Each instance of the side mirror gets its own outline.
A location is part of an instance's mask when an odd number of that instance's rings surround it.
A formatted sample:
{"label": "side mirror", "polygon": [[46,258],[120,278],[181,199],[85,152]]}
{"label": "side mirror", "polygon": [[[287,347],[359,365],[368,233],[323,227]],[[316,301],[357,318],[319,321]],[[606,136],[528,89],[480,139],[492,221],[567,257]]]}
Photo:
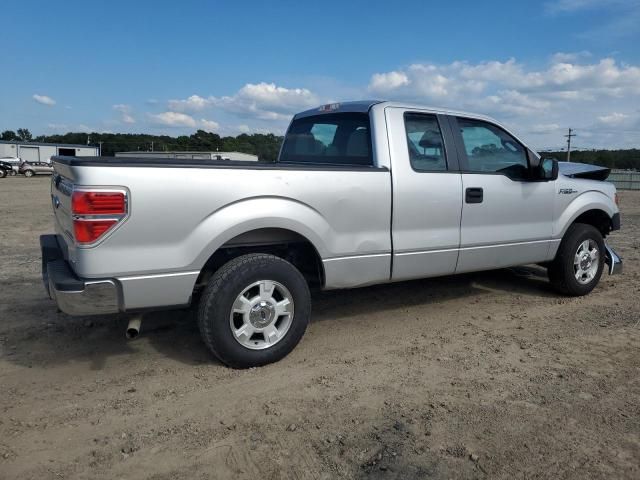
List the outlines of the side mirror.
{"label": "side mirror", "polygon": [[539,167],[540,173],[540,179],[549,181],[558,179],[559,169],[558,161],[554,158],[551,157],[541,158]]}

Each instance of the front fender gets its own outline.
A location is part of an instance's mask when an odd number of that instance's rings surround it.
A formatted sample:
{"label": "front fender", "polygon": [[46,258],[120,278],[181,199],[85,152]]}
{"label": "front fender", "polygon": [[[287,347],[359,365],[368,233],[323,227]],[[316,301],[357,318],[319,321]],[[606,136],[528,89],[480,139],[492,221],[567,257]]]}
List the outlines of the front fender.
{"label": "front fender", "polygon": [[611,218],[619,210],[610,197],[599,191],[591,190],[582,193],[569,201],[559,213],[553,227],[553,238],[562,238],[569,227],[580,215],[590,210],[600,210],[604,212]]}

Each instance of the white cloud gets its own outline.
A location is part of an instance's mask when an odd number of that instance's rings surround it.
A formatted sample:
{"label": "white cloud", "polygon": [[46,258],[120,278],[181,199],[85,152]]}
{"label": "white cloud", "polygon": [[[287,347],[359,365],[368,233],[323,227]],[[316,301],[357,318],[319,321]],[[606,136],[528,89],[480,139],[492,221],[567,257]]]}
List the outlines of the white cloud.
{"label": "white cloud", "polygon": [[543,134],[554,133],[558,132],[562,127],[556,123],[551,123],[549,124],[534,124],[528,129],[528,133],[535,134]]}
{"label": "white cloud", "polygon": [[402,72],[393,71],[386,73],[374,74],[371,79],[369,89],[374,92],[379,91],[383,91],[395,89],[409,84],[409,80],[406,74]]}
{"label": "white cloud", "polygon": [[174,127],[196,127],[197,123],[195,119],[189,115],[178,112],[169,111],[156,114],[148,114],[149,118],[153,124]]}
{"label": "white cloud", "polygon": [[607,115],[599,116],[597,117],[600,122],[607,125],[617,125],[623,123],[630,116],[627,114],[616,112]]}
{"label": "white cloud", "polygon": [[56,101],[52,98],[48,96],[44,95],[34,94],[32,97],[37,103],[48,106],[52,106],[56,104]]}
{"label": "white cloud", "polygon": [[132,109],[130,105],[122,104],[115,104],[112,108],[121,114],[121,122],[128,124],[133,124],[137,122],[131,114]]}
{"label": "white cloud", "polygon": [[164,126],[180,128],[200,128],[206,131],[213,132],[220,130],[220,125],[218,122],[208,119],[202,118],[198,120],[187,114],[179,112],[168,111],[157,114],[148,114],[148,117],[151,123],[158,126]]}
{"label": "white cloud", "polygon": [[195,94],[185,99],[179,100],[169,100],[168,105],[170,110],[174,112],[197,112],[214,108],[218,108],[242,117],[264,120],[281,120],[288,119],[292,114],[304,109],[311,108],[319,103],[318,97],[308,89],[302,88],[286,88],[270,83],[261,82],[257,84],[246,84],[234,95],[218,97],[211,96],[203,97]]}
{"label": "white cloud", "polygon": [[202,119],[200,121],[200,126],[203,130],[207,131],[212,132],[218,131],[220,127],[219,123],[212,120]]}
{"label": "white cloud", "polygon": [[[594,59],[589,52],[561,53],[550,56],[548,64],[541,67],[534,67],[514,59],[475,62],[455,61],[447,64],[419,63],[372,74],[367,85],[343,90],[332,88],[335,97],[328,97],[306,88],[288,88],[264,82],[245,85],[230,96],[208,96],[192,95],[181,100],[171,100],[167,111],[155,114],[149,113],[147,118],[152,124],[195,129],[201,128],[223,134],[282,132],[291,115],[326,102],[362,98],[374,93],[377,97],[479,112],[493,116],[535,142],[532,146],[540,148],[561,148],[564,144],[564,135],[569,127],[576,129],[580,135],[574,140],[577,148],[637,146],[640,142],[640,112],[636,110],[640,104],[640,66],[617,62],[612,58]],[[214,112],[215,122],[207,112]]]}
{"label": "white cloud", "polygon": [[[377,72],[371,76],[367,90],[392,100],[413,101],[417,103],[441,105],[450,108],[475,111],[494,116],[522,132],[534,134],[539,147],[560,147],[565,139],[561,136],[567,127],[579,128],[583,134],[576,141],[576,146],[610,146],[612,142],[619,142],[619,146],[636,146],[640,141],[640,129],[634,129],[633,119],[638,117],[633,107],[640,104],[640,66],[618,63],[610,57],[592,61],[588,52],[555,54],[544,68],[532,68],[514,59],[473,63],[459,61],[442,65],[430,63],[415,64],[387,72]],[[627,126],[616,136],[612,136],[611,126]]]}
{"label": "white cloud", "polygon": [[168,103],[169,109],[173,111],[186,112],[191,112],[200,111],[212,106],[215,102],[215,98],[211,97],[207,99],[197,95],[192,95],[186,99],[182,100],[170,100]]}
{"label": "white cloud", "polygon": [[576,52],[558,52],[552,55],[552,62],[570,62],[577,61],[583,58],[587,58],[592,56],[591,52],[586,50]]}

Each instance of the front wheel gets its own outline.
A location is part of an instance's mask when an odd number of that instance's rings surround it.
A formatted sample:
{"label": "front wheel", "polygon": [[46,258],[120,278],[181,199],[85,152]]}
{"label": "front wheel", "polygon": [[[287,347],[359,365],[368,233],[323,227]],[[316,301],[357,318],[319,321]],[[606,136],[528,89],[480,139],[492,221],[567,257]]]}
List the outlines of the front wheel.
{"label": "front wheel", "polygon": [[300,271],[287,261],[269,254],[248,254],[233,259],[218,270],[211,278],[200,301],[198,316],[199,329],[206,345],[223,363],[236,368],[248,368],[267,364],[280,360],[294,349],[304,334],[310,318],[311,303],[308,285]]}
{"label": "front wheel", "polygon": [[7,172],[4,170],[0,170],[0,178],[5,178],[7,176]]}
{"label": "front wheel", "polygon": [[31,170],[25,170],[24,173],[25,177],[31,177],[35,175],[35,172]]}
{"label": "front wheel", "polygon": [[562,294],[573,296],[581,296],[590,293],[599,281],[604,267],[605,251],[604,241],[601,232],[591,225],[577,223],[570,226],[561,243],[554,261],[549,265],[548,272],[551,283]]}

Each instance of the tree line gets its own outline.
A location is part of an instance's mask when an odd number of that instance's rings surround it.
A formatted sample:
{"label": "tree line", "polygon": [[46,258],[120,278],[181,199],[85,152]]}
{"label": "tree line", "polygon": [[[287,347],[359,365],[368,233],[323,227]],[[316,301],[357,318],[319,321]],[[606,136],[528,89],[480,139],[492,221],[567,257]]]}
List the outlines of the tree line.
{"label": "tree line", "polygon": [[[191,135],[174,137],[162,135],[105,133],[89,133],[71,132],[61,135],[42,135],[35,137],[24,127],[15,131],[7,130],[0,134],[0,140],[17,141],[32,141],[50,143],[87,144],[101,147],[102,156],[113,156],[115,152],[130,151],[235,151],[257,155],[261,161],[274,162],[277,158],[283,137],[272,134],[244,134],[222,137],[215,133],[198,130]],[[581,150],[571,152],[571,161],[592,164],[618,169],[631,169],[640,170],[640,149],[629,149],[625,150]],[[543,152],[542,156],[552,156],[560,160],[566,159],[566,152]]]}
{"label": "tree line", "polygon": [[235,151],[257,155],[261,161],[274,162],[277,158],[283,137],[272,134],[241,134],[237,136],[228,136],[222,137],[218,134],[199,130],[188,136],[173,137],[166,135],[105,133],[89,133],[71,132],[59,135],[42,135],[34,137],[27,129],[20,129],[16,131],[6,130],[0,134],[0,140],[16,141],[91,145],[101,147],[102,156],[113,156],[115,152],[134,151]]}

